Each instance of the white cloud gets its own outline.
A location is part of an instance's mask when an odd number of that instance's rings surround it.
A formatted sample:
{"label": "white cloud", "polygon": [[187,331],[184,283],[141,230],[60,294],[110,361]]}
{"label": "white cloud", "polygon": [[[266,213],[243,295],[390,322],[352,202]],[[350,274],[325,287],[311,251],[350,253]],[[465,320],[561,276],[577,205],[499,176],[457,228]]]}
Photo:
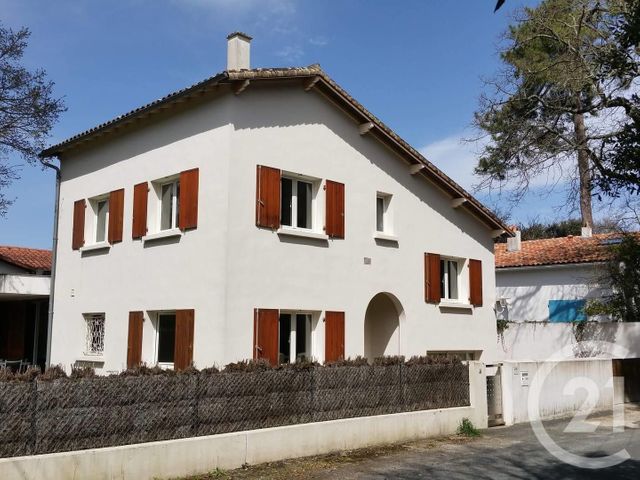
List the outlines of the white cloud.
{"label": "white cloud", "polygon": [[295,62],[301,58],[304,54],[304,50],[300,46],[296,45],[288,45],[274,53],[280,57],[289,62]]}
{"label": "white cloud", "polygon": [[327,38],[322,36],[318,36],[316,37],[312,37],[308,39],[308,43],[314,46],[322,47],[327,45],[329,43]]}
{"label": "white cloud", "polygon": [[456,134],[444,138],[431,143],[419,149],[425,157],[466,189],[471,189],[474,184],[478,182],[478,178],[474,175],[473,171],[477,163],[478,154],[482,148],[482,144],[477,144],[465,142],[463,134]]}

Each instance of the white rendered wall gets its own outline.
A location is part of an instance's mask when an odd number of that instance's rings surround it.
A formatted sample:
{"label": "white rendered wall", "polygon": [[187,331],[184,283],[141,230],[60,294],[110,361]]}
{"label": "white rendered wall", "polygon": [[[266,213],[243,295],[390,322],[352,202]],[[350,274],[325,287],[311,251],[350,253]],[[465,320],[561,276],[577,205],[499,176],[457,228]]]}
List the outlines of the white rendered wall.
{"label": "white rendered wall", "polygon": [[501,268],[496,270],[496,280],[497,298],[506,299],[507,304],[508,320],[514,322],[540,322],[549,321],[548,300],[571,300],[597,298],[602,295],[602,290],[599,285],[599,281],[603,275],[598,264],[587,265],[565,265],[507,269]]}
{"label": "white rendered wall", "polygon": [[567,346],[573,346],[566,351],[575,358],[594,357],[611,357],[612,350],[606,345],[611,344],[617,345],[627,358],[640,358],[640,322],[629,323],[625,322],[588,322],[580,332],[570,323],[510,323],[508,328],[498,339],[498,360],[535,361],[543,361],[563,350]]}
{"label": "white rendered wall", "polygon": [[[483,351],[483,356],[495,357],[494,274],[493,244],[489,228],[462,208],[452,209],[449,197],[419,176],[410,176],[406,163],[369,135],[360,136],[357,124],[316,93],[294,88],[252,86],[238,96],[230,95],[127,134],[63,160],[60,213],[60,235],[51,363],[71,364],[81,357],[84,340],[83,312],[106,312],[107,322],[103,371],[122,370],[126,361],[128,312],[186,308],[195,308],[194,360],[198,368],[252,357],[253,309],[257,307],[315,312],[320,321],[313,334],[314,356],[322,362],[324,349],[324,311],[346,311],[346,356],[364,353],[364,318],[369,301],[379,292],[391,292],[403,306],[399,332],[400,353],[408,356],[424,354],[429,350]],[[346,184],[346,239],[322,241],[283,236],[255,226],[255,183],[258,164]],[[132,185],[196,167],[200,168],[200,184],[198,228],[183,235],[178,241],[163,241],[150,245],[131,239]],[[423,252],[478,259],[483,261],[484,306],[466,310],[446,310],[424,302]],[[73,201],[125,187],[124,240],[107,251],[83,255],[71,249]],[[395,233],[400,241],[396,246],[374,242],[376,191],[391,193]],[[152,362],[155,354],[155,331],[148,317],[144,324],[143,361]],[[324,191],[320,189],[316,214],[321,226],[324,222]],[[465,265],[463,290],[467,290],[468,272]],[[371,257],[371,265],[364,265],[364,257]]]}
{"label": "white rendered wall", "polygon": [[[613,374],[611,360],[584,359],[551,363],[547,362],[503,362],[502,367],[503,416],[506,425],[530,421],[528,405],[530,393],[535,376],[544,368],[549,372],[540,390],[538,411],[540,419],[549,419],[570,414],[585,408],[584,403],[587,398],[587,392],[585,388],[572,389],[570,382],[577,381],[595,390],[593,411],[613,408],[614,393]],[[521,377],[523,372],[527,373],[529,381],[524,386]]]}

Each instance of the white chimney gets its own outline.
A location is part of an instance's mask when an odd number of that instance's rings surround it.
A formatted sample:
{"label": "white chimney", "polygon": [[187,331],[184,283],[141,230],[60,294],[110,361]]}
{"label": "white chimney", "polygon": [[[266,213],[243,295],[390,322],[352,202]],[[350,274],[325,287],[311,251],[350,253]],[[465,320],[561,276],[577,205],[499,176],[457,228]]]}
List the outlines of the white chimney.
{"label": "white chimney", "polygon": [[588,238],[592,237],[592,228],[590,227],[582,227],[581,232],[581,236],[584,238]]}
{"label": "white chimney", "polygon": [[512,226],[512,230],[515,232],[515,237],[511,237],[507,238],[507,251],[511,252],[520,251],[521,249],[521,232],[516,226]]}
{"label": "white chimney", "polygon": [[227,36],[228,43],[227,54],[227,70],[235,70],[250,69],[250,42],[253,38],[242,32],[234,32]]}

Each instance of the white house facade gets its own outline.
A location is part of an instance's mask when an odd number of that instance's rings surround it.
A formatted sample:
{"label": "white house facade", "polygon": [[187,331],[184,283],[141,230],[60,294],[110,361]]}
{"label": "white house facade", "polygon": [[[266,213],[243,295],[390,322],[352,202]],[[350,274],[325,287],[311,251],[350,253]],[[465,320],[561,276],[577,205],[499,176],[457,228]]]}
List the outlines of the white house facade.
{"label": "white house facade", "polygon": [[140,362],[182,369],[192,362],[198,368],[261,356],[275,363],[311,358],[321,362],[362,355],[369,357],[454,352],[477,360],[496,356],[495,293],[493,239],[507,229],[496,217],[349,96],[317,66],[283,69],[248,69],[249,38],[240,33],[229,37],[229,70],[70,139],[42,153],[60,158],[61,170],[51,364],[91,364],[105,374]]}

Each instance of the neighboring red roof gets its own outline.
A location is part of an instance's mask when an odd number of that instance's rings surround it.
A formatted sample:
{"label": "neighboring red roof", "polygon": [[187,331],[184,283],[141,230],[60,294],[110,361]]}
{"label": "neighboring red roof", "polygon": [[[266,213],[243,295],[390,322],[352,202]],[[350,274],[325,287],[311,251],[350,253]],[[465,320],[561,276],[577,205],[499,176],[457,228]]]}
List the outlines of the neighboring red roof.
{"label": "neighboring red roof", "polygon": [[597,234],[590,237],[573,236],[536,240],[522,241],[520,251],[507,252],[507,243],[496,243],[494,247],[496,268],[501,268],[563,264],[571,264],[601,262],[611,259],[609,246],[620,238],[620,234],[611,233],[607,234]]}
{"label": "neighboring red roof", "polygon": [[50,250],[28,248],[8,246],[0,246],[0,260],[28,270],[39,270],[50,271],[51,269],[52,258]]}

